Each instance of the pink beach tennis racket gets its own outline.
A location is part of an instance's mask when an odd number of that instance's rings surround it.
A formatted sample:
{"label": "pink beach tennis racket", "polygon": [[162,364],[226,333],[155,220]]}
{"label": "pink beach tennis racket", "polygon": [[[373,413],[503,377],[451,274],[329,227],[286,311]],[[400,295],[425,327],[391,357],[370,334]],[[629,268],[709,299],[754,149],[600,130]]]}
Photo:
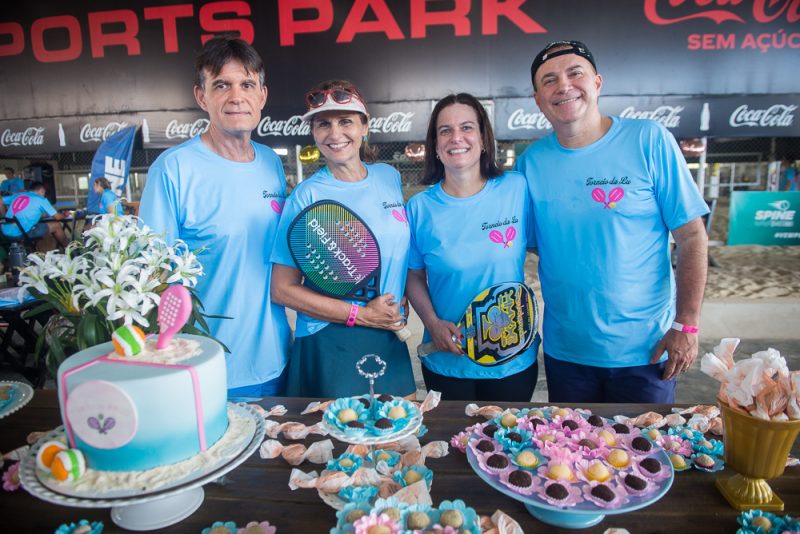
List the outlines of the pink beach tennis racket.
{"label": "pink beach tennis racket", "polygon": [[174,335],[180,331],[186,323],[191,314],[192,308],[191,296],[188,290],[182,285],[173,285],[166,289],[162,295],[159,304],[157,317],[160,330],[159,336],[156,345],[156,349],[160,350],[168,346]]}

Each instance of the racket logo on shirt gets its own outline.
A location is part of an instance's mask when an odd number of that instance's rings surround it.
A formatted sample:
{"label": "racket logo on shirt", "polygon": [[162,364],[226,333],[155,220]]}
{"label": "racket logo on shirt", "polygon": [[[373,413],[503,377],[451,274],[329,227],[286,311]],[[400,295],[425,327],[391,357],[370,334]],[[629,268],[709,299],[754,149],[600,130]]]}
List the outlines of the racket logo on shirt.
{"label": "racket logo on shirt", "polygon": [[508,248],[513,246],[513,240],[516,236],[516,231],[513,226],[509,226],[506,230],[504,236],[500,231],[496,230],[492,230],[489,234],[489,238],[493,243],[503,244],[503,248]]}
{"label": "racket logo on shirt", "polygon": [[271,207],[274,212],[281,215],[285,202],[286,201],[282,201],[272,200],[270,204]]}
{"label": "racket logo on shirt", "polygon": [[612,209],[616,207],[616,203],[624,197],[624,191],[622,188],[618,187],[613,188],[609,193],[608,197],[608,201],[606,201],[606,196],[605,191],[601,188],[598,187],[592,190],[591,195],[594,201],[604,204],[604,209]]}
{"label": "racket logo on shirt", "polygon": [[13,213],[17,214],[22,211],[28,206],[30,202],[30,198],[26,195],[21,195],[23,196],[19,196],[12,202],[11,207]]}
{"label": "racket logo on shirt", "polygon": [[394,219],[398,221],[403,223],[408,224],[407,216],[406,215],[405,210],[406,209],[402,208],[400,210],[394,209],[392,209],[391,213]]}

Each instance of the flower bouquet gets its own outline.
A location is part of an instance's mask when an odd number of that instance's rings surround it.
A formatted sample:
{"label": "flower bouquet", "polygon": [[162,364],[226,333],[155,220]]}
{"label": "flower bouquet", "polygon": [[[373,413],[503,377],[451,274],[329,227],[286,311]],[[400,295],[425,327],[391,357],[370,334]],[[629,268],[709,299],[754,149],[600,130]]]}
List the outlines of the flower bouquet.
{"label": "flower bouquet", "polygon": [[[26,290],[45,302],[26,314],[32,316],[47,312],[53,312],[39,336],[36,353],[37,357],[45,350],[48,369],[54,376],[59,364],[69,355],[97,344],[110,341],[113,332],[122,325],[134,325],[146,330],[157,329],[157,310],[161,294],[172,284],[180,283],[191,290],[203,272],[195,251],[190,251],[183,241],[177,240],[174,245],[168,245],[162,235],[155,233],[135,216],[106,215],[97,219],[93,228],[83,233],[84,243],[72,242],[63,252],[55,251],[28,255],[29,264],[20,274],[21,292]],[[183,331],[192,334],[208,335],[209,330],[197,296],[192,292],[193,307],[192,314]]]}

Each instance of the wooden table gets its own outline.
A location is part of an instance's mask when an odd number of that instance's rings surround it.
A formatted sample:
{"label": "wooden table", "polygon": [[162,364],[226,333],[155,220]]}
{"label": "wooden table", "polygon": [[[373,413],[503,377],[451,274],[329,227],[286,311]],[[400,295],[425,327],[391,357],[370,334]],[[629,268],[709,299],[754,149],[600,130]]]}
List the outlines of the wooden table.
{"label": "wooden table", "polygon": [[[256,452],[249,460],[227,475],[228,483],[223,486],[211,484],[205,486],[205,502],[198,511],[180,523],[163,531],[197,533],[215,521],[233,521],[240,527],[253,520],[267,520],[278,528],[278,533],[327,533],[335,524],[335,511],[322,503],[315,490],[299,489],[291,492],[287,484],[291,467],[281,459],[262,460]],[[719,473],[709,474],[691,470],[676,474],[674,485],[661,500],[639,511],[606,517],[599,525],[582,531],[589,533],[602,532],[611,527],[627,528],[632,533],[648,532],[691,533],[736,532],[738,512],[731,508],[715,488],[714,481],[717,476],[730,476],[732,472],[727,469]],[[427,466],[434,471],[432,497],[435,504],[446,499],[462,499],[481,514],[490,514],[499,508],[517,520],[526,532],[574,532],[550,527],[534,519],[520,503],[493,490],[473,473],[462,453],[452,449],[448,457],[428,460]],[[122,532],[111,522],[108,510],[72,508],[48,504],[22,490],[0,494],[0,515],[7,530],[14,532],[53,532],[59,524],[84,519],[104,521],[105,532]],[[0,451],[6,452],[23,444],[29,431],[52,429],[61,423],[54,391],[37,390],[33,399],[26,407],[0,421]],[[449,440],[451,436],[479,420],[464,416],[464,402],[442,402],[439,407],[425,415],[424,423],[430,431],[422,439],[423,444],[433,440]],[[787,468],[782,477],[769,483],[786,503],[785,513],[795,516],[800,512],[800,467]],[[268,408],[277,403],[285,405],[290,412],[279,421],[300,421],[311,425],[321,417],[298,415],[311,399],[267,398],[260,403]],[[635,415],[650,410],[666,414],[670,406],[596,405],[587,407],[601,415]],[[304,471],[321,471],[321,466],[305,463],[298,467]],[[336,454],[341,453],[346,445],[334,441]],[[797,455],[799,447],[796,442],[793,453]],[[531,405],[507,404],[519,407]]]}

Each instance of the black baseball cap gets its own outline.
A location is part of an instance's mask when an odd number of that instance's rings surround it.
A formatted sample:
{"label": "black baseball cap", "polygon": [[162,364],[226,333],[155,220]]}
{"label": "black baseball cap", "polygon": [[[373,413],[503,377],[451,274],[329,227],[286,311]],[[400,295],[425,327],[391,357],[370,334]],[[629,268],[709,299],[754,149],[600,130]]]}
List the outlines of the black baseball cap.
{"label": "black baseball cap", "polygon": [[[548,60],[562,55],[571,54],[577,55],[588,60],[597,73],[597,68],[594,57],[585,44],[579,41],[570,40],[568,41],[555,41],[548,44],[537,54],[531,66],[531,81],[535,82],[535,75],[539,68]],[[559,50],[552,52],[549,51],[555,48],[562,48]]]}

